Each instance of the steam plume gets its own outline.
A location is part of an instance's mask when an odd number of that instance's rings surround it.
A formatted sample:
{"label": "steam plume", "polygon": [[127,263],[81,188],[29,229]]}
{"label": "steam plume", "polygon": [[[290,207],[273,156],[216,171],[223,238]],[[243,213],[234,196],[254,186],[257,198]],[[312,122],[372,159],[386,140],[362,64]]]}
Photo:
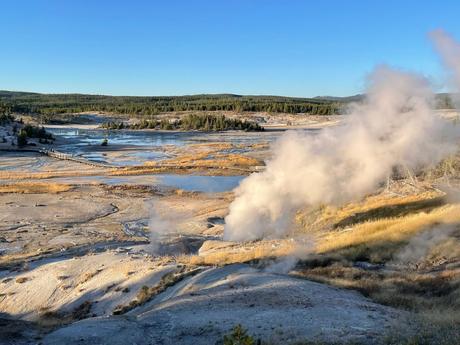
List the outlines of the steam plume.
{"label": "steam plume", "polygon": [[291,131],[282,136],[273,147],[274,156],[268,163],[264,172],[251,175],[242,182],[235,192],[237,197],[230,206],[230,212],[226,219],[224,239],[237,241],[258,239],[264,237],[280,237],[289,231],[294,213],[302,206],[328,203],[339,203],[360,197],[372,191],[391,174],[394,166],[404,166],[410,169],[415,169],[430,164],[435,164],[444,156],[453,151],[454,146],[445,142],[445,124],[432,110],[433,93],[429,84],[425,78],[411,73],[403,72],[381,65],[370,75],[368,88],[364,102],[353,106],[347,119],[343,125],[322,130],[317,136],[301,131]]}
{"label": "steam plume", "polygon": [[439,29],[430,33],[430,36],[433,42],[437,52],[438,52],[445,68],[448,71],[450,79],[450,83],[452,83],[456,90],[456,91],[460,91],[460,44],[451,36],[443,30]]}
{"label": "steam plume", "polygon": [[396,255],[395,262],[398,263],[415,263],[419,261],[424,260],[431,249],[440,243],[450,238],[452,234],[455,230],[455,227],[449,225],[445,225],[426,230],[418,234],[411,238],[408,244]]}
{"label": "steam plume", "polygon": [[174,221],[166,216],[159,213],[157,203],[152,201],[150,207],[150,218],[149,222],[150,236],[150,251],[154,254],[159,253],[162,238],[167,235],[176,232],[176,225]]}

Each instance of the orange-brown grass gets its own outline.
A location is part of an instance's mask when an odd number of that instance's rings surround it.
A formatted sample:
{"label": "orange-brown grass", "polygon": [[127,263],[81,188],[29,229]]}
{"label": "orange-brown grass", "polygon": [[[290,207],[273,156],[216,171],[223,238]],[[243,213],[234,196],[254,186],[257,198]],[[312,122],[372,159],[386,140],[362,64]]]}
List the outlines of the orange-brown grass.
{"label": "orange-brown grass", "polygon": [[36,172],[32,173],[20,171],[4,171],[0,172],[0,179],[24,180],[27,179],[46,179],[60,177],[90,176],[102,175],[108,171],[113,170],[112,169],[108,170],[78,170],[54,171],[50,171]]}
{"label": "orange-brown grass", "polygon": [[387,193],[383,193],[367,197],[361,202],[350,203],[339,208],[334,206],[326,205],[317,210],[305,210],[298,213],[297,220],[303,227],[307,231],[318,230],[322,232],[329,228],[340,228],[349,226],[366,221],[405,215],[423,210],[429,210],[443,203],[443,194],[438,191],[432,189],[428,189],[420,193],[414,193],[407,195],[398,195]]}
{"label": "orange-brown grass", "polygon": [[[315,266],[307,260],[296,273],[314,280],[345,288],[349,288],[357,290],[381,303],[401,308],[415,309],[419,308],[430,309],[440,305],[460,308],[460,291],[458,287],[460,280],[460,271],[455,269],[419,271],[409,270],[382,271],[376,270],[364,270],[354,266],[349,262],[340,261],[331,264]],[[460,309],[458,315],[460,322]]]}
{"label": "orange-brown grass", "polygon": [[160,161],[161,162],[146,162],[145,165],[151,167],[170,167],[179,168],[183,167],[196,168],[246,168],[264,164],[260,161],[251,157],[239,154],[220,154],[222,153],[214,154],[210,159],[208,154],[202,153],[195,155],[191,154],[172,159]]}
{"label": "orange-brown grass", "polygon": [[355,225],[352,229],[335,231],[330,232],[318,239],[317,246],[317,252],[320,253],[335,251],[346,248],[352,248],[361,245],[369,246],[381,243],[386,244],[385,247],[392,246],[406,241],[412,236],[423,230],[442,224],[453,224],[460,223],[460,204],[456,204],[439,207],[428,213],[424,212],[417,213],[395,218],[384,218]]}
{"label": "orange-brown grass", "polygon": [[235,146],[231,143],[227,142],[217,143],[204,143],[192,144],[187,146],[188,149],[197,150],[215,151],[219,151],[223,150],[230,149]]}
{"label": "orange-brown grass", "polygon": [[193,265],[223,265],[249,262],[255,260],[266,259],[276,257],[283,257],[293,254],[297,249],[296,245],[289,241],[265,241],[261,242],[257,242],[225,247],[226,246],[221,247],[216,250],[211,250],[199,255],[181,257],[179,261]]}
{"label": "orange-brown grass", "polygon": [[[428,189],[423,192],[404,196],[396,196],[386,193],[368,198],[361,203],[350,204],[338,209],[330,207],[319,210],[312,219],[329,225],[325,231],[316,233],[316,254],[309,256],[298,265],[296,272],[299,276],[340,287],[357,290],[379,303],[416,312],[422,322],[428,322],[431,326],[429,333],[424,335],[425,339],[432,339],[428,343],[451,344],[453,339],[460,339],[460,204],[447,204],[441,192]],[[402,261],[398,255],[403,250],[409,250],[413,247],[406,247],[413,237],[427,230],[434,233],[445,230],[446,225],[453,230],[438,243],[427,243],[427,252],[416,253],[410,262]],[[411,338],[406,341],[404,337],[392,343],[405,344],[419,344],[418,340]],[[445,333],[446,343],[438,340]]]}
{"label": "orange-brown grass", "polygon": [[229,143],[204,143],[202,144],[195,144],[189,145],[184,148],[174,149],[169,152],[177,155],[173,158],[160,161],[148,161],[144,163],[145,166],[154,167],[169,167],[182,168],[186,167],[191,168],[200,168],[204,169],[209,168],[215,169],[224,168],[245,168],[263,164],[260,160],[241,154],[221,152],[221,151],[239,147],[240,146]]}
{"label": "orange-brown grass", "polygon": [[68,184],[53,183],[35,182],[19,182],[15,183],[4,184],[0,185],[0,193],[16,193],[33,194],[56,193],[65,192],[71,190],[72,186]]}

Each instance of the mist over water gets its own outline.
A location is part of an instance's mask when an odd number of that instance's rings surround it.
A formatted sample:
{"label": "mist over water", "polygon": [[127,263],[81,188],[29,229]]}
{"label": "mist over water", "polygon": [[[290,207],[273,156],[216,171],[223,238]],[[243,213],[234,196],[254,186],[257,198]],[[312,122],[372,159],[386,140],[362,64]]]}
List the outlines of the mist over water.
{"label": "mist over water", "polygon": [[[332,203],[339,204],[359,198],[373,191],[392,174],[394,168],[401,167],[406,170],[415,170],[438,163],[444,157],[455,152],[458,136],[450,124],[433,112],[434,92],[426,77],[385,66],[378,66],[368,77],[365,101],[350,107],[348,116],[342,125],[322,130],[318,135],[311,136],[299,131],[291,131],[282,136],[273,146],[274,157],[267,163],[265,172],[253,174],[246,178],[235,191],[236,197],[225,220],[224,240],[242,241],[283,236],[290,231],[294,214],[301,207]],[[456,86],[460,86],[460,45],[442,31],[435,31],[431,36]]]}

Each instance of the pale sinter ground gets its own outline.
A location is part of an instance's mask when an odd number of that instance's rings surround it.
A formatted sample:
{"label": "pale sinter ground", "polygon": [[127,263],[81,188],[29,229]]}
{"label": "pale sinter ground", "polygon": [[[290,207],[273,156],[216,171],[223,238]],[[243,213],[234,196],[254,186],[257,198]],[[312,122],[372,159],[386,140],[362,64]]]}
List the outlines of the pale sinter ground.
{"label": "pale sinter ground", "polygon": [[[428,183],[415,187],[408,183],[397,184],[364,202],[339,208],[305,209],[298,214],[296,235],[282,240],[267,240],[241,244],[222,242],[223,221],[233,196],[231,192],[205,193],[176,190],[157,183],[153,170],[102,169],[32,154],[19,153],[0,156],[0,251],[0,311],[2,319],[1,341],[6,344],[26,344],[40,342],[44,344],[123,344],[127,343],[148,344],[212,344],[220,340],[237,324],[242,324],[249,334],[270,344],[285,343],[308,340],[345,343],[349,341],[372,343],[402,329],[417,333],[416,317],[393,300],[385,300],[365,277],[378,285],[382,282],[395,290],[400,273],[439,279],[437,271],[450,278],[444,296],[458,297],[458,253],[450,249],[451,257],[436,261],[435,248],[428,248],[425,256],[432,255],[432,263],[423,270],[392,265],[380,256],[404,247],[412,236],[443,222],[455,225],[460,221],[457,202],[441,198],[444,193],[432,189]],[[262,140],[241,153],[239,144],[191,143],[182,147],[166,146],[161,150],[168,154],[166,163],[183,173],[226,175],[248,173],[270,155],[266,141]],[[357,288],[372,300],[357,292],[306,280],[305,277],[337,286]],[[456,247],[456,237],[449,236],[436,245]],[[113,174],[130,175],[128,180],[105,182]],[[109,146],[106,154],[116,160],[121,151]],[[158,168],[158,163],[146,162],[145,166]],[[365,256],[373,247],[375,256]],[[302,259],[296,266],[292,256]],[[382,241],[392,237],[392,244]],[[428,265],[423,256],[419,262]],[[393,295],[401,297],[399,290]]]}

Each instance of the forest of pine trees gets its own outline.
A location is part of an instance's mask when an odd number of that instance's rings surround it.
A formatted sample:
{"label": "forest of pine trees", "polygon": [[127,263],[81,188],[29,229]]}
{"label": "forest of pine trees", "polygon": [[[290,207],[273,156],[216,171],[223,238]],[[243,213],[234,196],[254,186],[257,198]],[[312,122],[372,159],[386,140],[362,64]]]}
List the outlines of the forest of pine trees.
{"label": "forest of pine trees", "polygon": [[[351,101],[359,101],[363,99],[363,95],[341,98],[332,97],[312,98],[302,98],[271,96],[243,96],[230,94],[159,97],[140,97],[68,94],[45,94],[18,92],[0,91],[0,100],[5,108],[14,113],[35,115],[40,117],[42,123],[50,122],[57,115],[87,112],[101,112],[117,114],[124,114],[137,117],[152,116],[161,113],[184,111],[217,111],[250,112],[287,113],[295,114],[299,113],[315,115],[330,115],[344,113],[347,104]],[[450,94],[437,94],[435,107],[440,108],[453,108]]]}
{"label": "forest of pine trees", "polygon": [[262,131],[265,129],[254,122],[228,118],[223,115],[197,114],[189,114],[178,120],[171,122],[166,119],[158,120],[149,120],[145,119],[133,124],[126,124],[122,122],[109,122],[102,125],[103,128],[115,130],[126,129],[151,129],[174,130],[187,130],[210,131],[242,130],[247,131]]}
{"label": "forest of pine trees", "polygon": [[0,91],[0,100],[4,102],[16,113],[29,114],[41,116],[44,123],[57,114],[67,114],[83,112],[102,112],[133,115],[155,115],[160,113],[178,111],[225,111],[246,112],[297,113],[307,113],[317,115],[329,115],[339,113],[343,104],[339,102],[319,99],[297,98],[270,96],[209,95],[166,97],[135,97],[68,94],[42,94]]}

